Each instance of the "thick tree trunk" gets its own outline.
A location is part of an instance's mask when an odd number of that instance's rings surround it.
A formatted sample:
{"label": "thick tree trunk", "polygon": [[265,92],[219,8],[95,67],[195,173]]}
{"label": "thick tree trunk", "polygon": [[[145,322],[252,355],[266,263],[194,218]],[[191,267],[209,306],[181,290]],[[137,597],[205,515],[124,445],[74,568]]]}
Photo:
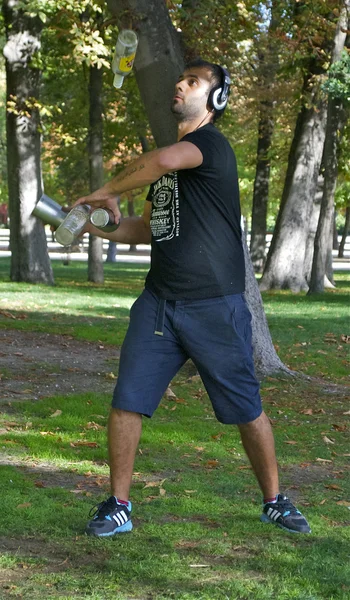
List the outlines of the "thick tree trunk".
{"label": "thick tree trunk", "polygon": [[[315,245],[312,269],[309,290],[308,294],[324,292],[325,278],[332,282],[334,272],[327,262],[327,258],[332,250],[333,242],[334,197],[338,171],[338,162],[337,158],[340,136],[345,120],[345,116],[341,99],[330,96],[328,102],[326,134],[323,153],[324,179],[323,193],[319,220],[315,240]],[[339,61],[346,39],[349,15],[345,2],[337,25],[332,56],[332,63]]]}
{"label": "thick tree trunk", "polygon": [[18,0],[4,0],[3,5],[7,41],[4,50],[6,62],[7,100],[6,125],[7,129],[7,154],[10,228],[11,268],[11,280],[24,282],[54,284],[54,279],[48,253],[45,230],[41,221],[31,215],[35,205],[42,193],[40,154],[41,144],[39,127],[40,117],[35,102],[39,97],[40,71],[31,65],[32,58],[40,48],[41,22],[38,18],[25,14]]}
{"label": "thick tree trunk", "polygon": [[[103,133],[102,110],[102,81],[103,71],[95,66],[90,66],[89,97],[89,161],[90,183],[90,193],[103,186]],[[88,266],[88,281],[96,283],[104,283],[103,258],[103,239],[96,236],[89,235]]]}
{"label": "thick tree trunk", "polygon": [[349,205],[346,209],[346,211],[344,229],[339,247],[338,256],[340,258],[344,258],[344,251],[347,237],[349,232],[350,226],[350,207]]}
{"label": "thick tree trunk", "polygon": [[183,59],[181,51],[179,38],[173,26],[164,0],[107,0],[110,10],[115,14],[120,26],[128,27],[132,26],[139,36],[139,43],[134,67],[136,78],[157,146],[164,146],[175,142],[177,138],[177,127],[171,113],[171,101],[174,91],[174,85],[183,68]]}
{"label": "thick tree trunk", "polygon": [[[289,289],[295,292],[308,289],[304,268],[306,246],[313,200],[316,190],[318,176],[322,155],[325,133],[325,103],[317,100],[317,91],[314,91],[311,106],[303,106],[298,116],[293,140],[290,151],[286,179],[280,208],[273,237],[260,286],[260,290],[277,289]],[[309,82],[314,73],[311,69],[304,83],[303,97],[308,94]]]}
{"label": "thick tree trunk", "polygon": [[260,292],[256,280],[253,265],[250,258],[245,236],[242,231],[242,236],[245,259],[246,271],[246,300],[252,316],[253,347],[254,353],[254,362],[256,374],[260,380],[267,376],[276,373],[287,373],[291,375],[292,373],[284,363],[280,359],[277,354],[273,345],[266,317]]}

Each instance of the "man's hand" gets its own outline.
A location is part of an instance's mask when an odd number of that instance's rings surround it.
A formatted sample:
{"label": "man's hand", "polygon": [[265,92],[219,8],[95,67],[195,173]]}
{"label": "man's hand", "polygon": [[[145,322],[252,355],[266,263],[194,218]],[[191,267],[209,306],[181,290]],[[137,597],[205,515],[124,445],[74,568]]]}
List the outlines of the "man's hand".
{"label": "man's hand", "polygon": [[117,197],[109,195],[102,193],[101,194],[102,190],[97,190],[97,191],[87,196],[79,198],[73,205],[74,206],[82,204],[90,205],[93,210],[97,208],[107,208],[111,210],[114,216],[115,223],[118,224],[121,218],[121,214],[118,205]]}

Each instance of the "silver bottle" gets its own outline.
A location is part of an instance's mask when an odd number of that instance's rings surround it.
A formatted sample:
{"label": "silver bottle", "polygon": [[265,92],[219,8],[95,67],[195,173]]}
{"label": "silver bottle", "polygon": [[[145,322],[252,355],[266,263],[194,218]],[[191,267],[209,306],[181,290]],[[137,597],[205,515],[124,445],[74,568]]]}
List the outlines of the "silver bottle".
{"label": "silver bottle", "polygon": [[90,215],[90,221],[94,226],[103,231],[108,232],[113,232],[119,227],[120,223],[115,223],[114,213],[110,209],[99,208],[92,211]]}
{"label": "silver bottle", "polygon": [[76,237],[78,237],[81,232],[88,221],[91,207],[85,204],[76,206],[71,210],[55,232],[55,238],[57,242],[64,246],[68,246],[72,244]]}

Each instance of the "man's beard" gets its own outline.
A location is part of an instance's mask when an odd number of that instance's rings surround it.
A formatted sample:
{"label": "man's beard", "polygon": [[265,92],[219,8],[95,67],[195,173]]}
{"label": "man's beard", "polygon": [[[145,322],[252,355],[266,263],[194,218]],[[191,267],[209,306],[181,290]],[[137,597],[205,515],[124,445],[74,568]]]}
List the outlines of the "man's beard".
{"label": "man's beard", "polygon": [[189,102],[188,104],[184,104],[184,102],[178,101],[173,101],[171,105],[171,110],[174,116],[178,122],[192,121],[198,117],[198,104],[195,102]]}

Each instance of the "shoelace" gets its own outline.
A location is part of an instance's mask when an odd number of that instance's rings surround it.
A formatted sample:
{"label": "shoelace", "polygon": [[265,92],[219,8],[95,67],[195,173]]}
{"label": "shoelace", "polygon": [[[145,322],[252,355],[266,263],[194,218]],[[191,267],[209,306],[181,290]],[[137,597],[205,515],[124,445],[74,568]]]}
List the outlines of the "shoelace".
{"label": "shoelace", "polygon": [[114,508],[115,510],[115,501],[114,497],[110,497],[110,498],[98,504],[91,508],[89,512],[89,517],[93,517],[98,514],[100,518],[101,517],[104,517],[110,513]]}
{"label": "shoelace", "polygon": [[272,505],[278,506],[279,509],[282,514],[285,514],[287,511],[291,514],[300,514],[300,513],[287,497],[283,496],[282,496]]}

